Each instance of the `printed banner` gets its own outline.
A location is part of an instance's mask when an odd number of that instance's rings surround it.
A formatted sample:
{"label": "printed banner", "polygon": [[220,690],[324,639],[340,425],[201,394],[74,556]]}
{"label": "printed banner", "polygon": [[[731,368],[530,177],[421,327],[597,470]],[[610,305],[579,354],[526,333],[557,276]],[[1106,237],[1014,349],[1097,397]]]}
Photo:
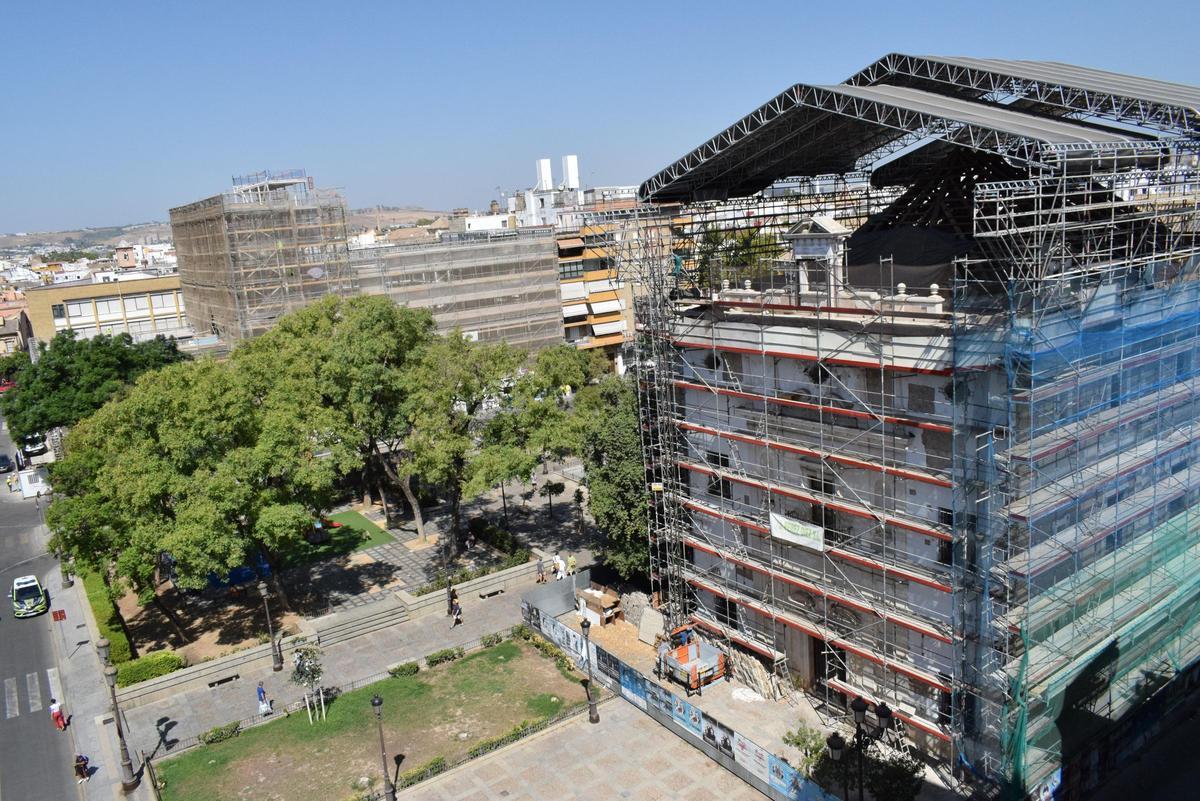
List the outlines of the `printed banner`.
{"label": "printed banner", "polygon": [[583,640],[581,634],[571,629],[559,621],[551,617],[542,617],[542,623],[543,631],[549,639],[573,657],[577,662],[582,659],[583,651]]}
{"label": "printed banner", "polygon": [[835,801],[833,796],[829,795],[814,782],[806,779],[790,765],[774,755],[770,755],[769,760],[770,779],[769,784],[772,788],[783,793],[789,801]]}
{"label": "printed banner", "polygon": [[704,717],[701,711],[676,695],[672,712],[673,719],[695,737],[702,738],[703,733]]}
{"label": "printed banner", "polygon": [[734,754],[733,733],[731,729],[710,716],[705,716],[703,726],[703,740],[727,756],[733,758]]}
{"label": "printed banner", "polygon": [[634,669],[622,664],[620,668],[620,678],[622,695],[636,706],[643,710],[647,709],[646,686],[644,677]]}
{"label": "printed banner", "polygon": [[646,682],[646,693],[648,705],[669,718],[673,716],[674,703],[675,699],[673,694],[668,690],[662,687],[656,683],[647,679]]}
{"label": "printed banner", "polygon": [[735,761],[753,775],[765,783],[769,783],[770,769],[770,754],[740,733],[734,732],[734,755]]}
{"label": "printed banner", "polygon": [[619,683],[620,679],[621,662],[614,656],[608,652],[595,645],[596,659],[595,668],[602,674]]}
{"label": "printed banner", "polygon": [[771,536],[815,551],[824,551],[824,531],[823,527],[810,523],[797,520],[772,512],[769,516]]}

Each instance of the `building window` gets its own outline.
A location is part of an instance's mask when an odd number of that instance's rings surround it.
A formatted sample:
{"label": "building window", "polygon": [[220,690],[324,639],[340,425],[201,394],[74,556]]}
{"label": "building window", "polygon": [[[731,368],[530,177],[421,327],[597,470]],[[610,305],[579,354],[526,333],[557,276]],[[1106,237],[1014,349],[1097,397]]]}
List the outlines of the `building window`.
{"label": "building window", "polygon": [[51,310],[53,319],[65,319],[66,315],[64,304],[52,304]]}
{"label": "building window", "polygon": [[953,565],[953,542],[943,540],[939,540],[938,551],[938,562],[945,565]]}
{"label": "building window", "polygon": [[584,275],[584,270],[582,261],[560,262],[559,269],[559,273],[560,279],[568,279],[579,278]]}
{"label": "building window", "polygon": [[938,521],[940,525],[952,529],[954,522],[953,510],[946,508],[938,508]]}
{"label": "building window", "polygon": [[[708,479],[707,494],[726,499],[732,499],[731,483],[729,480],[717,475],[710,475]],[[708,452],[707,457],[708,464],[715,468],[723,469],[729,466],[729,457],[725,454],[714,452]]]}

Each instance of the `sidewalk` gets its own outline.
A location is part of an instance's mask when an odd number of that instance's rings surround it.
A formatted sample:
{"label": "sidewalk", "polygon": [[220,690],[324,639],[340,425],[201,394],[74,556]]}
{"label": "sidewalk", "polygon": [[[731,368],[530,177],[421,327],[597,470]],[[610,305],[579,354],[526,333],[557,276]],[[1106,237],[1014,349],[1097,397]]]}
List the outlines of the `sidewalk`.
{"label": "sidewalk", "polygon": [[[79,785],[80,797],[90,801],[112,801],[117,798],[150,801],[153,796],[145,782],[129,796],[121,792],[121,769],[117,736],[111,713],[110,693],[103,677],[103,666],[96,651],[99,634],[93,627],[90,616],[85,610],[86,601],[81,580],[76,579],[72,588],[62,588],[61,571],[54,570],[46,579],[46,586],[54,601],[54,609],[66,612],[66,620],[56,623],[53,641],[58,663],[61,688],[59,697],[70,720],[69,732],[74,752],[87,755],[94,772],[91,781]],[[130,754],[135,773],[140,769],[140,761],[134,745],[130,741]]]}
{"label": "sidewalk", "polygon": [[[323,660],[327,686],[342,686],[385,671],[389,665],[420,658],[439,649],[471,643],[485,634],[507,629],[521,622],[520,592],[515,589],[484,601],[474,597],[461,597],[464,624],[451,631],[448,618],[440,614],[419,618],[330,646],[325,652]],[[142,749],[155,760],[166,756],[182,740],[196,736],[217,726],[254,717],[257,712],[256,685],[262,681],[269,697],[278,709],[303,697],[300,689],[288,681],[292,664],[285,652],[285,669],[277,673],[268,668],[246,672],[236,680],[215,688],[195,690],[125,711],[131,748]]]}

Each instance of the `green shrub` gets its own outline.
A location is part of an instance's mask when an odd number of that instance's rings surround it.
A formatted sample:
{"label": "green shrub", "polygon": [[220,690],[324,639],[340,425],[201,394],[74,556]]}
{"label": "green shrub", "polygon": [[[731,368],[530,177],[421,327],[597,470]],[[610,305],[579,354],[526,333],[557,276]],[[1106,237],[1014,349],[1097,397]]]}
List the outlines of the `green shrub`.
{"label": "green shrub", "polygon": [[115,607],[108,595],[107,589],[100,574],[92,572],[83,576],[85,591],[101,636],[110,641],[110,662],[118,665],[132,659],[132,648]]}
{"label": "green shrub", "polygon": [[464,649],[460,647],[443,649],[429,654],[426,658],[427,665],[431,667],[442,663],[451,662],[464,657],[465,653]]}
{"label": "green shrub", "polygon": [[533,630],[526,624],[522,623],[512,627],[510,631],[510,636],[514,639],[529,641],[533,636]]}
{"label": "green shrub", "polygon": [[423,764],[400,774],[396,784],[399,789],[410,786],[445,771],[448,766],[447,760],[440,756],[434,758]]}
{"label": "green shrub", "polygon": [[419,662],[411,661],[388,668],[389,675],[393,677],[415,676],[420,670]]}
{"label": "green shrub", "polygon": [[502,635],[498,633],[494,633],[481,636],[481,644],[483,648],[490,648],[499,645],[504,639]]}
{"label": "green shrub", "polygon": [[236,722],[216,727],[200,735],[199,739],[203,743],[209,745],[225,741],[236,737],[240,732],[240,723]]}
{"label": "green shrub", "polygon": [[503,734],[480,741],[468,750],[467,758],[476,758],[496,749],[527,736],[535,728],[536,722],[530,721],[522,721],[507,732]]}
{"label": "green shrub", "polygon": [[497,526],[484,518],[474,518],[469,523],[468,528],[475,537],[502,552],[508,554],[514,553],[520,546],[519,540],[510,532]]}
{"label": "green shrub", "polygon": [[164,650],[152,652],[133,660],[117,665],[117,684],[121,687],[125,687],[174,672],[186,666],[186,662],[183,657],[172,651]]}

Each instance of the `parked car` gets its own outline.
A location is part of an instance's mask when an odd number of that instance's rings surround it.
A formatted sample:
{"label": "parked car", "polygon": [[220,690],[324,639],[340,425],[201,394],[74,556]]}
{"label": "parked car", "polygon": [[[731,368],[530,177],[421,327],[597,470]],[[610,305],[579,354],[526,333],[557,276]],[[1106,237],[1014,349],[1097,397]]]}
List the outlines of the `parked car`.
{"label": "parked car", "polygon": [[15,466],[11,458],[5,453],[0,453],[0,473],[6,473],[12,471],[15,467]]}
{"label": "parked car", "polygon": [[11,381],[0,379],[0,394],[2,394],[15,386],[15,384]]}
{"label": "parked car", "polygon": [[13,582],[10,598],[14,616],[18,618],[32,617],[48,611],[49,603],[47,593],[36,576],[30,575],[16,578]]}
{"label": "parked car", "polygon": [[35,433],[26,436],[23,441],[22,450],[25,455],[30,457],[45,454],[48,450],[48,445],[45,436],[39,433]]}

